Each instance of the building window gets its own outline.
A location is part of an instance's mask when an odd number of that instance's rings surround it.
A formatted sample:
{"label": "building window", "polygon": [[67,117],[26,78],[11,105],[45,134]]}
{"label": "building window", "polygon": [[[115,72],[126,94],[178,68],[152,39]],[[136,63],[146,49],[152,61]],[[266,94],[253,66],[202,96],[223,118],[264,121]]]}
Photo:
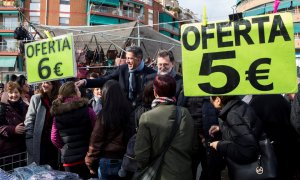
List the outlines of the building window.
{"label": "building window", "polygon": [[148,25],[153,26],[153,10],[148,10]]}
{"label": "building window", "polygon": [[40,0],[31,0],[31,3],[40,3]]}
{"label": "building window", "polygon": [[59,20],[60,25],[68,26],[69,24],[69,18],[67,17],[60,17]]}
{"label": "building window", "polygon": [[70,0],[60,0],[60,4],[63,4],[70,5]]}
{"label": "building window", "polygon": [[7,16],[3,15],[3,23],[4,29],[9,30],[13,30],[17,27],[19,26],[19,22],[18,17],[14,16],[10,16],[10,15]]}
{"label": "building window", "polygon": [[38,16],[30,16],[30,22],[32,23],[39,24],[40,22],[40,17]]}

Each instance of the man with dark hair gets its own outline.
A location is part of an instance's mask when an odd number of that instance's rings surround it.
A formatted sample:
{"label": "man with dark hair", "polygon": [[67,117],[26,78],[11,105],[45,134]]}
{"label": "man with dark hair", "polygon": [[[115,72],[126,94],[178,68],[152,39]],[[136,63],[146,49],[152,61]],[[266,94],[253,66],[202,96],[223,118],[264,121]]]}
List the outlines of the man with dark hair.
{"label": "man with dark hair", "polygon": [[9,81],[13,81],[13,82],[17,80],[18,76],[14,74],[13,73],[10,77]]}
{"label": "man with dark hair", "polygon": [[113,79],[118,80],[127,97],[132,103],[134,107],[141,102],[141,97],[145,83],[147,82],[145,77],[150,74],[156,73],[154,72],[156,71],[144,65],[143,56],[143,52],[141,48],[136,46],[126,47],[126,65],[122,65],[117,68],[114,72],[106,76],[95,79],[84,79],[76,82],[76,86],[84,86],[87,88],[102,87],[107,80]]}

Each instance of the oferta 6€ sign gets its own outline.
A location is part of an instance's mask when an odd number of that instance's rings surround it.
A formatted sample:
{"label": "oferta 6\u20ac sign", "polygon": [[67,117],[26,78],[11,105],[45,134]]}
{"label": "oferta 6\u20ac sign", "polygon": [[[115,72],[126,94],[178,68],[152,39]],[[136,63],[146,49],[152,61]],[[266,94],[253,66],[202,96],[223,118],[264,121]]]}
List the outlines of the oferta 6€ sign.
{"label": "oferta 6\u20ac sign", "polygon": [[297,83],[295,52],[294,36],[293,29],[293,18],[291,13],[284,13],[282,14],[274,14],[251,17],[232,22],[228,21],[208,23],[206,27],[199,23],[189,24],[183,25],[181,29],[182,34],[182,61],[183,71],[184,91],[186,96],[234,95],[253,94],[272,94],[297,92],[298,88]]}
{"label": "oferta 6\u20ac sign", "polygon": [[73,34],[65,34],[67,35],[58,36],[51,39],[47,39],[35,42],[25,44],[26,65],[26,69],[29,83],[34,83],[72,77],[76,77],[77,69],[75,58],[73,43]]}

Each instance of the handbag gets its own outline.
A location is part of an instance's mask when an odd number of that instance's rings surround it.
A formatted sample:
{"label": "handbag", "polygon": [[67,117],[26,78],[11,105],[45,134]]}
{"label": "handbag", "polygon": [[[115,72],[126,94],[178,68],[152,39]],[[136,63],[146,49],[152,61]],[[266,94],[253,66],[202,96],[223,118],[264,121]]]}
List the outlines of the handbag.
{"label": "handbag", "polygon": [[[107,51],[106,56],[108,60],[115,60],[118,54],[118,51],[115,45],[114,44],[110,44],[110,45]],[[114,46],[114,49],[111,49],[112,46]]]}
{"label": "handbag", "polygon": [[85,56],[86,64],[89,65],[94,64],[98,64],[105,61],[104,52],[102,46],[99,44],[95,35],[92,35],[90,42],[89,42],[90,44],[93,43],[93,39],[95,41],[96,47],[94,50],[89,49],[89,47],[87,47]]}
{"label": "handbag", "polygon": [[249,164],[239,164],[235,162],[229,158],[226,158],[230,178],[234,179],[235,180],[255,180],[276,179],[278,175],[278,166],[276,156],[271,143],[269,139],[267,138],[263,138],[265,139],[259,141],[259,145],[260,151],[257,161],[255,161]]}
{"label": "handbag", "polygon": [[137,170],[137,164],[134,157],[135,157],[134,148],[136,140],[136,134],[134,134],[129,140],[127,144],[126,153],[124,155],[122,163],[122,168],[127,171],[132,172],[136,172]]}
{"label": "handbag", "polygon": [[161,153],[159,153],[158,157],[154,158],[150,164],[145,168],[142,170],[140,170],[136,171],[133,177],[134,180],[152,180],[156,179],[157,173],[158,173],[163,160],[166,153],[171,144],[176,133],[177,132],[181,122],[181,110],[179,106],[176,106],[176,117],[172,127],[171,133],[169,137],[162,147]]}
{"label": "handbag", "polygon": [[85,64],[86,62],[85,56],[87,51],[88,47],[86,44],[83,49],[79,49],[75,51],[76,62],[81,64]]}

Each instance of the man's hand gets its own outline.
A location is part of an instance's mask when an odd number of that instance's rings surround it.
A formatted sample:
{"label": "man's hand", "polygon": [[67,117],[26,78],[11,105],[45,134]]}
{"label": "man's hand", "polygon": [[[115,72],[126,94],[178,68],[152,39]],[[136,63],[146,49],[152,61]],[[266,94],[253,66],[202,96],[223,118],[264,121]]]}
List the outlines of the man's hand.
{"label": "man's hand", "polygon": [[215,125],[214,125],[210,127],[209,131],[209,135],[213,137],[214,137],[214,133],[218,132],[220,130],[219,126]]}
{"label": "man's hand", "polygon": [[97,173],[93,170],[90,170],[90,174],[95,175]]}
{"label": "man's hand", "polygon": [[217,150],[217,145],[219,141],[215,141],[211,143],[208,145],[216,150]]}
{"label": "man's hand", "polygon": [[75,81],[75,85],[78,87],[85,86],[86,80],[80,80],[76,82]]}
{"label": "man's hand", "polygon": [[24,134],[25,132],[25,127],[23,123],[18,124],[15,128],[15,133],[18,134]]}

